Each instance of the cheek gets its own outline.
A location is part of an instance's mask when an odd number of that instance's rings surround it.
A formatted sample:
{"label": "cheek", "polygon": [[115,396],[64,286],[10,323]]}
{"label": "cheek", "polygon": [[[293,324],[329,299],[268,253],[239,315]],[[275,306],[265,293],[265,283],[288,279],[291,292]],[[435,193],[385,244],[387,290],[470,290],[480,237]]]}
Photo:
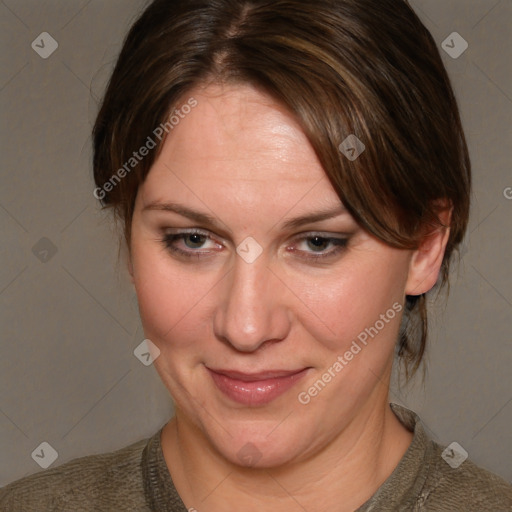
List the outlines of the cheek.
{"label": "cheek", "polygon": [[354,258],[346,261],[344,266],[339,270],[311,281],[299,276],[289,276],[287,284],[295,293],[300,300],[296,301],[302,311],[301,321],[312,336],[330,352],[348,349],[352,341],[359,336],[364,340],[365,334],[369,337],[368,330],[375,335],[375,323],[381,339],[385,335],[391,337],[393,342],[399,327],[401,307],[406,276],[402,262],[383,258],[378,262],[371,258]]}
{"label": "cheek", "polygon": [[321,321],[310,315],[311,321],[305,326],[315,343],[316,358],[311,359],[317,369],[311,378],[300,386],[297,399],[301,405],[314,404],[313,407],[331,409],[332,417],[340,421],[355,407],[385,382],[385,374],[389,371],[399,330],[402,312],[403,289],[405,277],[402,265],[379,265],[360,261],[350,267],[350,272],[339,273],[336,280],[325,280],[323,286],[310,289],[311,297]]}
{"label": "cheek", "polygon": [[[334,353],[344,353],[355,339],[373,340],[376,325],[380,339],[387,337],[391,346],[398,330],[399,316],[393,304],[402,304],[406,275],[399,253],[387,252],[353,251],[342,264],[331,271],[308,273],[302,268],[283,267],[276,270],[280,279],[272,290],[274,297],[279,296],[278,303],[292,313],[288,316],[294,324],[290,332],[296,346],[309,351],[312,343],[319,351],[315,362],[327,363]],[[173,350],[173,358],[181,351],[198,352],[200,342],[211,339],[214,314],[231,291],[222,284],[222,272],[204,269],[200,271],[192,264],[176,264],[163,248],[156,247],[154,240],[144,240],[139,236],[133,246],[134,282],[138,299],[141,318],[146,336],[159,346],[160,350]],[[381,330],[381,315],[385,315],[385,326]],[[198,350],[190,350],[194,344]]]}
{"label": "cheek", "polygon": [[179,269],[176,265],[171,265],[168,256],[164,250],[157,250],[146,247],[140,247],[134,251],[134,283],[138,300],[141,319],[146,336],[157,344],[162,349],[171,338],[175,345],[190,343],[187,333],[195,329],[199,330],[204,322],[200,320],[201,312],[201,300],[207,296],[214,284],[188,270]]}

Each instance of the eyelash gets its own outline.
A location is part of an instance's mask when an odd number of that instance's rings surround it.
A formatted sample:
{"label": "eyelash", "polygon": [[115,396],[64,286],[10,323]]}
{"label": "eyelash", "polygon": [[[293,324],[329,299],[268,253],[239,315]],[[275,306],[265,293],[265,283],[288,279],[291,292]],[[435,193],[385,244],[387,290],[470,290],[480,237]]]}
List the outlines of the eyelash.
{"label": "eyelash", "polygon": [[[180,256],[190,259],[194,258],[199,260],[204,257],[205,251],[202,252],[193,250],[187,251],[180,249],[175,246],[176,241],[185,239],[188,236],[197,235],[212,240],[208,233],[198,230],[190,230],[174,233],[168,233],[160,240],[166,249]],[[316,239],[332,244],[336,247],[327,253],[317,254],[313,253],[302,258],[307,260],[318,261],[336,256],[346,249],[348,241],[348,237],[343,238],[323,236],[316,233],[310,233],[309,236],[304,236],[297,239],[300,241],[306,241]],[[292,252],[305,252],[295,250]]]}

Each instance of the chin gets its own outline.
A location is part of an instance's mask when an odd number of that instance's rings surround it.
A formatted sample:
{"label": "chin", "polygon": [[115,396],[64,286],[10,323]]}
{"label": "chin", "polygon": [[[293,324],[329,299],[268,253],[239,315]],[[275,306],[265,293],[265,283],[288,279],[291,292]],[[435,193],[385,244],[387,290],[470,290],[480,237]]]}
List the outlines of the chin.
{"label": "chin", "polygon": [[222,438],[210,437],[210,441],[224,458],[230,462],[242,467],[263,469],[274,468],[291,462],[303,454],[305,450],[304,441],[304,435],[299,436],[300,428],[294,427],[293,432],[286,428],[279,431],[274,422],[271,428],[267,422],[254,422],[251,427],[230,425],[229,430],[232,436],[223,431]]}

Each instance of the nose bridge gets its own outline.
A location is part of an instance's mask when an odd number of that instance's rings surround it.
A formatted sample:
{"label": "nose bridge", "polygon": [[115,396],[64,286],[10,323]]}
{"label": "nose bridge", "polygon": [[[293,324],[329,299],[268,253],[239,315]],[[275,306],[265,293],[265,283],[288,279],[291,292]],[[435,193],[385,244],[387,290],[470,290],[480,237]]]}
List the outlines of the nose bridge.
{"label": "nose bridge", "polygon": [[250,264],[237,254],[235,259],[234,266],[225,286],[222,299],[216,312],[214,326],[217,336],[228,342],[238,350],[247,352],[255,350],[266,341],[283,339],[286,335],[288,327],[287,312],[275,277],[267,266],[265,259],[261,256]]}

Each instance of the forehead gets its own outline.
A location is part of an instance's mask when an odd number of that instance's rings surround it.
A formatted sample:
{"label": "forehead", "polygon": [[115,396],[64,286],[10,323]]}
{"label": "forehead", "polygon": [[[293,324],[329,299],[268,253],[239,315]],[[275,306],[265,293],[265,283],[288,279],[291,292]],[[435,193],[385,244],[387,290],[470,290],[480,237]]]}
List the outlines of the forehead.
{"label": "forehead", "polygon": [[190,95],[197,101],[197,105],[173,130],[165,143],[164,148],[174,161],[205,161],[200,164],[215,167],[216,162],[220,162],[222,167],[239,168],[246,170],[251,167],[254,178],[262,174],[271,162],[284,163],[294,160],[302,160],[306,163],[316,162],[316,157],[305,135],[296,121],[286,110],[269,97],[249,86],[212,86],[192,91]]}
{"label": "forehead", "polygon": [[165,141],[161,152],[142,187],[147,200],[156,200],[165,195],[196,196],[225,201],[229,198],[240,206],[257,207],[263,200],[283,203],[288,209],[293,202],[305,205],[309,203],[324,207],[339,205],[340,201],[329,181],[314,151],[300,126],[290,113],[271,98],[248,85],[228,86],[215,85],[196,89],[187,94],[174,108],[179,111],[192,97],[198,104],[185,115],[182,111],[178,123],[173,127]]}

